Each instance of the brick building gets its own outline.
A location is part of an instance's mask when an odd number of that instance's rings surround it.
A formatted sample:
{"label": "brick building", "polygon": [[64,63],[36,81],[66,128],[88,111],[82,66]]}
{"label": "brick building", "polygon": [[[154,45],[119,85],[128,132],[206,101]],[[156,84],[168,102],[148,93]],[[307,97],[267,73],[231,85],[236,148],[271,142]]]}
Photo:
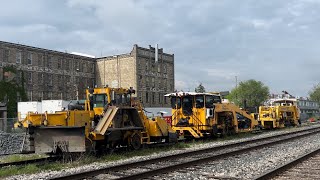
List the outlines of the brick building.
{"label": "brick building", "polygon": [[[168,106],[168,100],[163,95],[174,91],[174,55],[170,54],[164,53],[162,48],[156,49],[153,47],[145,48],[134,45],[130,53],[111,56],[98,58],[84,56],[77,54],[73,54],[18,44],[0,41],[0,80],[14,80],[19,84],[23,83],[28,97],[28,101],[39,101],[43,99],[55,99],[72,100],[77,98],[77,88],[79,93],[79,99],[85,99],[85,88],[89,86],[92,87],[95,85],[102,86],[107,84],[111,87],[134,87],[137,91],[136,95],[141,99],[145,107],[163,107]],[[4,67],[12,67],[17,70],[15,74],[10,72],[4,72]],[[154,54],[157,51],[158,57]]]}
{"label": "brick building", "polygon": [[[163,96],[174,91],[174,54],[164,53],[162,47],[160,50],[153,47],[145,48],[134,45],[132,50],[130,53],[98,58],[97,61],[96,81],[98,86],[107,85],[111,87],[134,87],[137,91],[136,95],[143,103],[145,107],[165,107],[169,105],[168,99]],[[158,57],[155,56],[157,52]]]}
{"label": "brick building", "polygon": [[[76,95],[77,87],[79,90],[79,99],[85,98],[84,93],[85,87],[94,85],[95,77],[95,58],[94,58],[56,51],[7,42],[0,41],[0,81],[9,78],[15,78],[18,84],[24,82],[29,101],[37,101],[43,99],[66,99],[64,100],[76,99]],[[16,74],[12,75],[3,71],[4,67],[12,67],[17,70]],[[22,77],[24,77],[24,81],[22,81]]]}

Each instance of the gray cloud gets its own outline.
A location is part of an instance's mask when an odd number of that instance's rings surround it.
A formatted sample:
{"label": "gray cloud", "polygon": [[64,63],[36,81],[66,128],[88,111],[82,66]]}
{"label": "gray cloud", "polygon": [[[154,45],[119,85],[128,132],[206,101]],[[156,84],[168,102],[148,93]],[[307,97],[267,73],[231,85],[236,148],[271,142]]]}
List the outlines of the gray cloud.
{"label": "gray cloud", "polygon": [[36,0],[24,1],[13,0],[3,3],[0,7],[0,36],[1,40],[63,51],[76,51],[98,56],[129,52],[136,43],[142,46],[158,43],[166,52],[175,54],[176,80],[176,89],[193,90],[201,81],[208,91],[229,90],[235,86],[235,75],[240,80],[257,79],[269,86],[273,93],[278,93],[285,89],[296,95],[305,96],[314,84],[318,84],[320,75],[318,59],[320,56],[318,36],[320,29],[319,19],[320,15],[320,2],[315,0],[286,0],[282,1],[274,0],[265,1],[245,0],[240,2],[233,0],[173,1],[175,2],[138,0],[128,1],[73,0],[59,1],[50,0],[46,1]]}

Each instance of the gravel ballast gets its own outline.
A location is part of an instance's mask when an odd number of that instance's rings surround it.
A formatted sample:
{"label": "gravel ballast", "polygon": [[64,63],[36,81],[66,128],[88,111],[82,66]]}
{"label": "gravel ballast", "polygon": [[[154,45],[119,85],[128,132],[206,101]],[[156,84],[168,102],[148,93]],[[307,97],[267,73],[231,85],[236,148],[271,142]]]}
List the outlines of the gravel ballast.
{"label": "gravel ballast", "polygon": [[245,179],[252,179],[256,176],[294,159],[304,154],[312,151],[316,149],[320,148],[320,134],[310,136],[277,145],[275,145],[250,152],[251,153],[238,155],[232,157],[219,160],[208,163],[204,163],[195,167],[186,168],[182,169],[178,172],[175,172],[161,176],[154,177],[157,179],[165,177],[171,179],[197,179],[220,178],[229,178],[234,179],[238,178]]}
{"label": "gravel ballast", "polygon": [[[239,139],[230,140],[226,141],[220,141],[220,140],[212,142],[200,144],[193,144],[192,147],[178,150],[173,150],[169,152],[161,152],[161,154],[157,153],[145,156],[138,156],[122,160],[110,162],[100,163],[94,163],[73,168],[65,169],[61,171],[48,171],[30,175],[19,175],[6,178],[9,179],[17,179],[21,180],[28,179],[49,179],[49,178],[62,176],[67,174],[71,174],[106,167],[135,161],[139,161],[153,158],[160,157],[192,150],[201,149],[212,147],[219,146],[231,143],[239,142],[254,139],[276,135],[299,130],[305,129],[311,127],[301,127],[299,128],[290,128],[279,131],[272,131],[261,134],[251,137]],[[219,172],[221,171],[216,170],[216,175],[235,177],[240,176],[239,172],[243,172],[240,167],[243,166],[250,169],[249,171],[253,171],[254,169],[259,168],[263,169],[260,164],[271,166],[278,163],[275,162],[282,160],[279,158],[272,158],[273,154],[269,156],[271,157],[259,159],[257,156],[251,155],[246,155],[248,160],[248,165],[245,165],[246,162],[242,162],[241,158],[234,158],[239,160],[238,163],[234,162],[230,163],[222,162],[218,165],[225,164],[228,166],[233,164],[238,166],[238,168],[220,168],[227,170]],[[304,148],[309,149],[308,146],[304,147],[304,146],[297,145],[297,146],[293,144],[292,150],[286,152],[288,157],[297,156],[295,152],[303,152]],[[241,174],[241,176],[246,177],[251,177],[252,175]],[[315,125],[311,126],[312,127],[320,126],[319,123]],[[320,145],[320,140],[316,143],[314,145]],[[288,160],[290,158],[284,158],[284,160]],[[271,153],[273,150],[268,151],[267,152]],[[187,175],[183,177],[188,177]],[[279,150],[276,151],[282,152]],[[206,171],[203,172],[206,173]]]}
{"label": "gravel ballast", "polygon": [[23,141],[24,139],[24,134],[22,133],[8,133],[0,131],[0,155],[4,155],[11,154],[21,153]]}

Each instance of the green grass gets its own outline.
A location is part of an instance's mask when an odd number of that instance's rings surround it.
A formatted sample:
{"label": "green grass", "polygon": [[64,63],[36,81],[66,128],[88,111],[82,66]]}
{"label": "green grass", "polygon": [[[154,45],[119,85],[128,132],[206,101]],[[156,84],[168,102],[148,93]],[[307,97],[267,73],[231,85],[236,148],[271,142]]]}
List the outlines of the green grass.
{"label": "green grass", "polygon": [[6,158],[0,160],[0,163],[14,162],[28,160],[33,159],[37,159],[47,157],[46,155],[40,154],[15,154],[13,155],[9,155],[5,157]]}
{"label": "green grass", "polygon": [[51,164],[47,164],[37,165],[33,164],[22,166],[21,166],[4,167],[0,169],[0,178],[2,178],[14,175],[23,174],[31,174],[43,171],[44,170],[60,170],[64,168],[65,167],[64,163],[62,166],[60,163],[49,163]]}

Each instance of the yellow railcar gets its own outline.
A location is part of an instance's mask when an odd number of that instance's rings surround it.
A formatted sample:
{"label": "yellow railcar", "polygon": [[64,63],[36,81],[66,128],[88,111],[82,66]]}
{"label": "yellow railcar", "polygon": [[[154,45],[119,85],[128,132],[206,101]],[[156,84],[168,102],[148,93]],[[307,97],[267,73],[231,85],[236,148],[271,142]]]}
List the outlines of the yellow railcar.
{"label": "yellow railcar", "polygon": [[213,117],[214,103],[218,103],[221,102],[221,97],[217,95],[206,93],[183,92],[179,92],[165,95],[171,98],[172,116],[172,129],[178,132],[181,137],[186,137],[199,138],[207,136],[211,136],[214,135],[215,125]]}
{"label": "yellow railcar", "polygon": [[299,109],[297,105],[297,100],[295,99],[275,99],[277,100],[273,100],[269,106],[260,106],[259,109],[259,120],[261,124],[264,128],[281,128],[289,126],[296,126],[301,123],[300,122],[300,113]]}
{"label": "yellow railcar", "polygon": [[199,138],[209,136],[214,136],[220,134],[227,134],[252,131],[258,124],[257,120],[248,114],[243,110],[233,104],[227,103],[228,104],[223,103],[220,95],[216,93],[206,93],[184,92],[179,92],[165,95],[171,98],[172,116],[172,129],[176,131],[181,137],[190,138]]}
{"label": "yellow railcar", "polygon": [[214,115],[215,123],[217,124],[218,134],[222,134],[223,135],[227,134],[231,134],[243,132],[252,132],[258,130],[259,123],[258,122],[254,117],[254,116],[247,113],[246,111],[231,103],[221,103],[219,104],[215,104]]}
{"label": "yellow railcar", "polygon": [[67,111],[61,111],[50,114],[46,112],[41,114],[29,113],[26,118],[16,125],[25,127],[30,135],[30,145],[29,150],[38,153],[80,152],[84,152],[92,150],[97,151],[104,151],[121,146],[130,147],[134,149],[139,149],[144,144],[148,144],[165,141],[170,142],[178,140],[176,134],[166,122],[163,118],[148,119],[145,115],[141,104],[131,96],[134,92],[134,89],[112,88],[107,87],[103,88],[91,88],[86,90],[87,99],[83,105],[78,104],[70,105]]}

